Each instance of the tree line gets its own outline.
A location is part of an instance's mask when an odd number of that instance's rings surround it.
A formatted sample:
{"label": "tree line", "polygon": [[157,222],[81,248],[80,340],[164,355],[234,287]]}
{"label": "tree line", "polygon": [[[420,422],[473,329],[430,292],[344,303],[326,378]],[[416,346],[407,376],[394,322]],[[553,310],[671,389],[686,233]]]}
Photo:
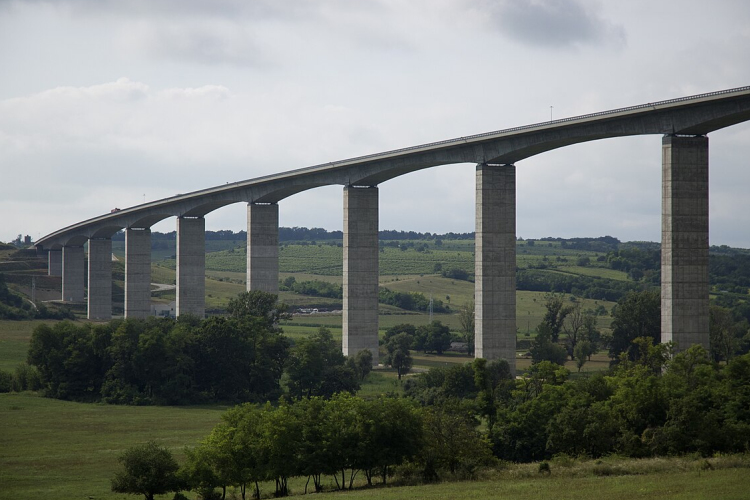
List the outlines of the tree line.
{"label": "tree line", "polygon": [[[328,399],[314,397],[263,405],[244,404],[228,410],[209,435],[193,448],[187,450],[185,463],[178,465],[167,450],[151,443],[129,449],[121,458],[123,467],[112,480],[112,489],[117,492],[151,495],[180,490],[197,491],[202,499],[225,499],[230,487],[244,499],[261,497],[261,483],[272,483],[276,498],[290,494],[288,483],[292,477],[307,478],[304,493],[324,490],[324,477],[330,477],[336,490],[353,489],[356,479],[361,478],[369,485],[385,484],[397,473],[402,477],[407,475],[429,482],[448,476],[469,478],[480,468],[493,463],[490,445],[477,429],[477,420],[457,401],[424,407],[409,399],[383,396],[367,400],[339,393]],[[143,484],[153,485],[147,491]]]}
{"label": "tree line", "polygon": [[[343,299],[343,286],[320,280],[311,280],[297,281],[295,277],[291,276],[280,281],[279,291],[291,291],[295,293],[304,295],[337,299]],[[379,303],[396,306],[402,309],[416,311],[428,311],[430,307],[430,301],[422,292],[400,292],[380,287],[378,297]],[[439,299],[432,299],[432,308],[435,313],[450,312],[450,308]]]}
{"label": "tree line", "polygon": [[276,399],[284,394],[290,397],[313,396],[329,396],[338,392],[355,392],[371,368],[372,355],[367,351],[347,359],[327,329],[323,328],[314,334],[293,344],[275,325],[285,316],[286,306],[278,303],[275,295],[259,292],[246,292],[229,302],[230,317],[212,317],[204,320],[183,316],[178,319],[159,318],[116,320],[98,325],[61,322],[54,325],[39,325],[32,334],[27,362],[38,371],[44,393],[50,397],[79,401],[100,401],[117,404],[187,404],[207,402],[263,402]]}

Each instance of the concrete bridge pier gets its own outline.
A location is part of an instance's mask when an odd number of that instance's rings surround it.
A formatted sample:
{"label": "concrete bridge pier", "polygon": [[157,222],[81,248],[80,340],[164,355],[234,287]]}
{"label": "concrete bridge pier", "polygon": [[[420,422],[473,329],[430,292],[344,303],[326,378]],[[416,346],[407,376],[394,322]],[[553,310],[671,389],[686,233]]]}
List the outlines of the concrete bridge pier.
{"label": "concrete bridge pier", "polygon": [[191,314],[201,318],[205,317],[205,219],[201,217],[177,217],[176,284],[176,315]]}
{"label": "concrete bridge pier", "polygon": [[279,209],[278,204],[256,204],[250,203],[247,207],[247,275],[246,290],[258,290],[278,295],[279,266],[278,262],[279,218]]}
{"label": "concrete bridge pier", "polygon": [[88,319],[95,320],[110,320],[112,316],[112,240],[108,238],[97,239],[91,238],[88,242],[88,293],[87,297],[88,311]]}
{"label": "concrete bridge pier", "polygon": [[709,277],[708,273],[709,247],[709,203],[708,138],[704,136],[689,136],[667,135],[662,139],[662,217],[661,282],[661,342],[677,342],[677,351],[685,350],[695,343],[709,349]]}
{"label": "concrete bridge pier", "polygon": [[475,357],[492,360],[505,358],[513,374],[515,374],[516,322],[516,165],[495,165],[479,164],[476,168],[476,222],[475,245]]}
{"label": "concrete bridge pier", "polygon": [[127,228],[125,232],[125,283],[124,314],[125,318],[145,318],[150,315],[151,281],[151,230],[147,228]]}
{"label": "concrete bridge pier", "polygon": [[50,249],[48,253],[48,276],[62,276],[62,250],[54,250]]}
{"label": "concrete bridge pier", "polygon": [[84,250],[82,246],[63,246],[62,251],[62,300],[69,302],[82,302],[84,298]]}
{"label": "concrete bridge pier", "polygon": [[344,191],[343,251],[343,282],[342,347],[344,355],[353,356],[363,349],[371,350],[374,365],[379,363],[378,334],[378,301],[379,253],[378,238],[379,220],[378,187],[345,186]]}

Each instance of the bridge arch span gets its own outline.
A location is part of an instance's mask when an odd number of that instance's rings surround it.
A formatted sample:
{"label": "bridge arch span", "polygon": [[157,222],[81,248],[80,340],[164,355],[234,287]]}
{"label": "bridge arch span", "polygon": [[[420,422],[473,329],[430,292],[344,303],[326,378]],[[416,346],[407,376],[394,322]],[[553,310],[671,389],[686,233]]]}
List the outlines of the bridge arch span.
{"label": "bridge arch span", "polygon": [[[491,358],[500,356],[496,339],[502,337],[503,356],[513,356],[515,343],[509,340],[515,319],[515,163],[553,149],[606,138],[662,134],[663,199],[662,204],[662,286],[663,332],[675,332],[689,343],[707,338],[707,327],[702,321],[707,314],[708,174],[708,132],[750,120],[750,86],[646,104],[458,138],[348,159],[208,188],[133,207],[68,226],[35,242],[38,249],[68,248],[72,270],[82,261],[77,244],[89,240],[89,262],[98,262],[95,276],[107,276],[103,255],[108,237],[123,227],[133,243],[134,255],[145,250],[151,224],[176,215],[178,227],[178,261],[195,263],[186,288],[199,287],[203,277],[205,215],[229,204],[248,202],[248,285],[274,290],[278,276],[278,202],[306,190],[329,185],[344,185],[345,297],[356,303],[349,318],[344,314],[345,352],[348,320],[356,324],[355,345],[371,345],[377,351],[377,318],[373,321],[370,313],[377,312],[377,253],[371,256],[372,246],[377,247],[378,211],[378,184],[411,172],[442,165],[466,163],[476,164],[477,262],[477,297],[505,297],[499,302],[478,303],[477,320],[487,324],[477,330],[479,336],[488,335],[490,349],[477,354]],[[201,315],[203,299],[200,289],[194,301]],[[63,296],[71,290],[63,273]],[[365,344],[356,339],[364,331]],[[679,333],[680,328],[691,330],[689,334]],[[347,289],[347,275],[353,280]],[[690,317],[687,311],[699,311]]]}

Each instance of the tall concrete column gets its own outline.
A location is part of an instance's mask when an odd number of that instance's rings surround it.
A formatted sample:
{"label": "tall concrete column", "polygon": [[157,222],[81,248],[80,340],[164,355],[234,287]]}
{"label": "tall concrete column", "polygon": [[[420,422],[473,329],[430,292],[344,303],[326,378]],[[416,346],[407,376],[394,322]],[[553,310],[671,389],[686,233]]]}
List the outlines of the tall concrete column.
{"label": "tall concrete column", "polygon": [[202,319],[205,315],[205,219],[201,217],[194,218],[188,217],[178,217],[177,222],[176,282],[176,315],[189,314],[195,315]]}
{"label": "tall concrete column", "polygon": [[48,276],[62,276],[62,249],[58,250],[49,250],[48,255]]}
{"label": "tall concrete column", "polygon": [[278,294],[279,265],[278,261],[279,209],[278,204],[248,204],[247,209],[247,290],[258,290],[274,294]]}
{"label": "tall concrete column", "polygon": [[110,320],[112,316],[112,243],[110,238],[104,239],[89,239],[88,244],[88,319]]}
{"label": "tall concrete column", "polygon": [[504,359],[509,363],[511,370],[515,375],[516,325],[516,170],[514,165],[493,165],[479,164],[476,169],[476,222],[475,245],[475,357],[492,360]]}
{"label": "tall concrete column", "polygon": [[151,229],[127,228],[125,232],[125,283],[124,316],[128,318],[145,318],[150,315],[151,281]]}
{"label": "tall concrete column", "polygon": [[662,210],[661,285],[661,342],[677,342],[677,351],[685,350],[695,343],[709,349],[709,285],[708,264],[709,256],[708,181],[708,137],[688,137],[667,135],[662,140]]}
{"label": "tall concrete column", "polygon": [[378,262],[379,258],[378,237],[379,216],[378,211],[378,187],[356,187],[346,186],[344,190],[343,257],[343,287],[342,348],[345,355],[352,356],[365,349],[370,350],[373,356],[373,365],[379,362],[378,340],[378,279],[379,273]]}
{"label": "tall concrete column", "polygon": [[84,250],[82,246],[64,246],[62,250],[62,300],[69,302],[82,302],[84,299]]}

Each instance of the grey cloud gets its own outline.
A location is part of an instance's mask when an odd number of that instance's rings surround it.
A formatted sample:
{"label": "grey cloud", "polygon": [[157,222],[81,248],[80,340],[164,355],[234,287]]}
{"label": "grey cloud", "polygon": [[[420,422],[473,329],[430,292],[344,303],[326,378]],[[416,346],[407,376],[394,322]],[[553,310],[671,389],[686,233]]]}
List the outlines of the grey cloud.
{"label": "grey cloud", "polygon": [[162,59],[192,62],[206,65],[227,64],[241,66],[262,66],[268,64],[252,33],[233,23],[223,22],[192,22],[175,24],[150,21],[143,21],[125,27],[118,38],[121,46],[127,50],[134,50],[146,56]]}
{"label": "grey cloud", "polygon": [[490,17],[490,22],[503,34],[522,43],[534,46],[563,48],[579,45],[609,44],[619,46],[625,43],[625,28],[600,17],[596,4],[585,5],[579,0],[480,0],[481,7]]}

